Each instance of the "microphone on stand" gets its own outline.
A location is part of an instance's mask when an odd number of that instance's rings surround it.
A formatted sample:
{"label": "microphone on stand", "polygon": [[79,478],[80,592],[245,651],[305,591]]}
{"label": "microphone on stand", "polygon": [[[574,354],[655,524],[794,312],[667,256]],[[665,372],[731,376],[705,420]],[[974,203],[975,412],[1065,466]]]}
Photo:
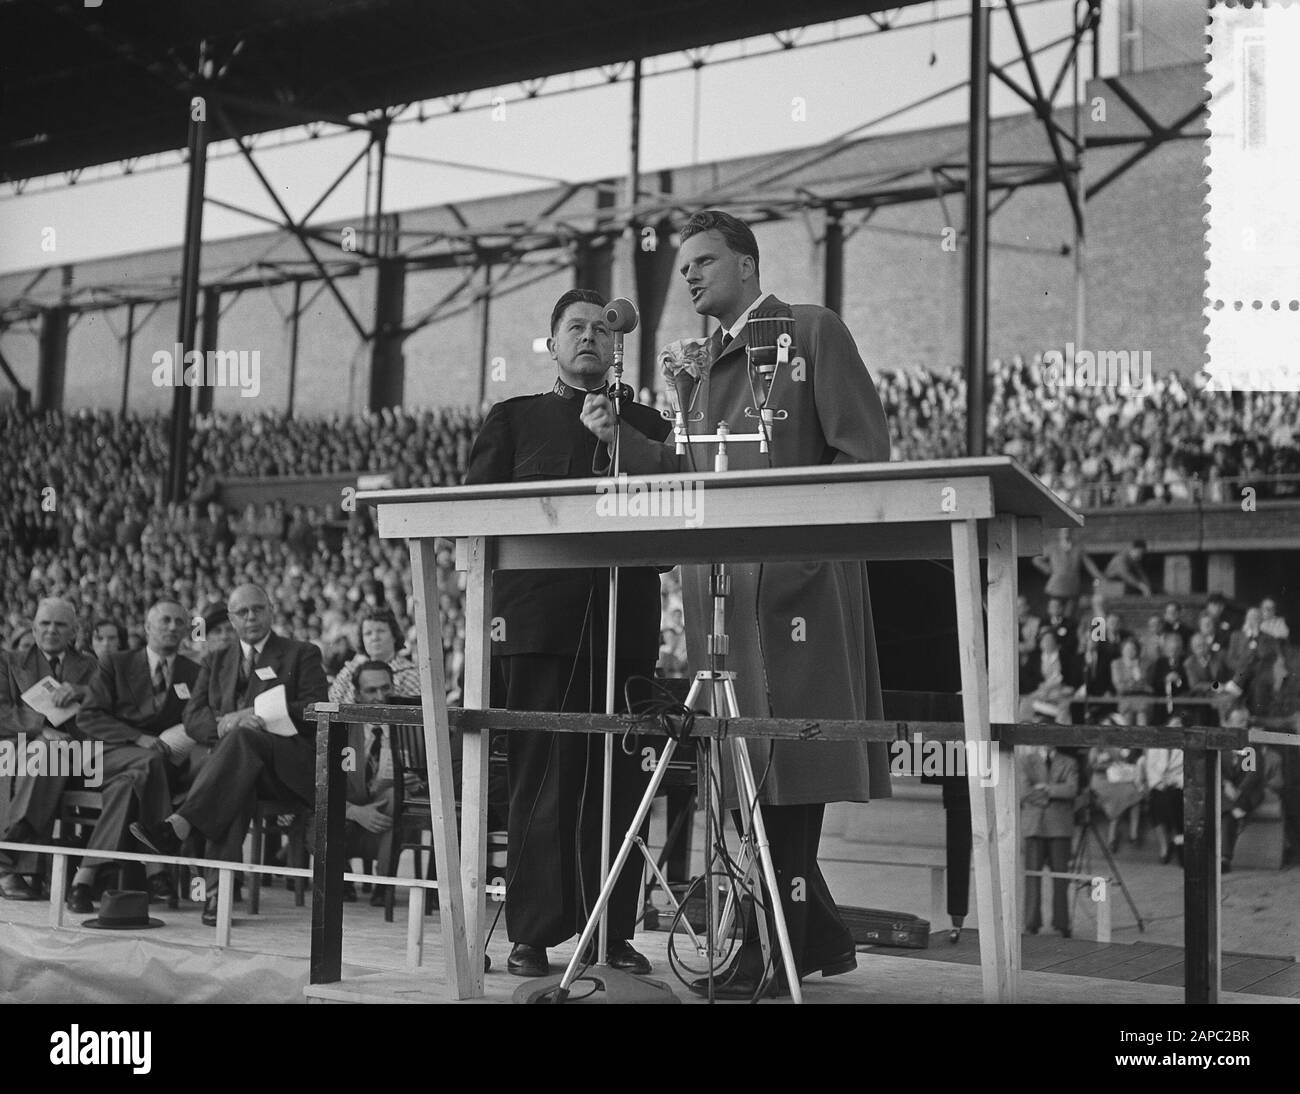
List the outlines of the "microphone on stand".
{"label": "microphone on stand", "polygon": [[779,302],[770,302],[757,308],[750,315],[746,325],[746,341],[751,389],[756,405],[746,416],[758,418],[762,437],[760,451],[769,453],[773,422],[787,417],[786,411],[775,411],[768,406],[773,384],[780,367],[790,362],[795,332],[794,316],[789,306]]}
{"label": "microphone on stand", "polygon": [[614,336],[613,365],[613,378],[606,391],[614,405],[616,417],[621,417],[621,405],[635,400],[635,394],[631,387],[622,382],[624,351],[624,334],[633,332],[638,327],[639,317],[637,310],[630,300],[617,297],[605,306],[604,317]]}

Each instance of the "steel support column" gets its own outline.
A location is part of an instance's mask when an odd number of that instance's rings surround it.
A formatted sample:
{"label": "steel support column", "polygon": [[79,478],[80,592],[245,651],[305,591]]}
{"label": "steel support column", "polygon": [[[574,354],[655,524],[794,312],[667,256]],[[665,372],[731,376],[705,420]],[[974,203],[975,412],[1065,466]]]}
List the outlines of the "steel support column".
{"label": "steel support column", "polygon": [[967,456],[979,456],[985,453],[986,417],[988,225],[989,131],[989,70],[990,12],[987,0],[971,0],[969,124],[968,129],[968,167],[966,193],[966,257],[964,303],[963,365],[967,381]]}
{"label": "steel support column", "polygon": [[[212,360],[211,354],[217,349],[219,336],[221,297],[220,289],[214,286],[208,286],[203,289],[203,306],[200,327],[199,346],[203,353],[205,362]],[[208,382],[203,382],[197,387],[196,412],[203,415],[212,414],[214,399],[214,385]]]}
{"label": "steel support column", "polygon": [[302,281],[296,278],[293,283],[293,308],[291,318],[290,349],[286,419],[293,419],[298,363]]}
{"label": "steel support column", "polygon": [[844,237],[842,219],[840,211],[833,207],[827,207],[824,241],[824,277],[823,282],[824,306],[842,316],[843,300],[843,251]]}
{"label": "steel support column", "polygon": [[[184,384],[184,356],[195,344],[201,253],[208,133],[206,106],[197,119],[191,111],[188,146],[189,164],[184,237],[182,252],[182,273],[179,291],[177,341],[181,349],[182,359],[175,362],[170,439],[170,460],[167,497],[172,501],[183,501],[186,495],[191,425],[190,419],[192,390]],[[196,84],[197,96],[210,105],[205,83]],[[200,58],[200,68],[207,64],[206,58]]]}
{"label": "steel support column", "polygon": [[69,313],[69,308],[62,305],[42,309],[38,346],[37,407],[40,411],[61,410],[63,405]]}

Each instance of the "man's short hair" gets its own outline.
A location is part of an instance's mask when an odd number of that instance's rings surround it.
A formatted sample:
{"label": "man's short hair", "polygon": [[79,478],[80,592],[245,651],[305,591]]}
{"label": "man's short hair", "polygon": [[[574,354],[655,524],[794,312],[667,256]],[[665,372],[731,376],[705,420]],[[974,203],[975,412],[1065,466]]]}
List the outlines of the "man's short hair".
{"label": "man's short hair", "polygon": [[716,230],[732,252],[752,257],[755,265],[755,277],[759,275],[759,249],[755,235],[747,223],[725,212],[718,210],[705,210],[692,215],[680,230],[679,237],[682,242],[699,233]]}
{"label": "man's short hair", "polygon": [[607,302],[604,296],[596,290],[576,288],[566,291],[557,301],[552,312],[550,322],[550,332],[553,337],[566,310],[575,303],[589,303],[604,308]]}
{"label": "man's short hair", "polygon": [[354,684],[359,687],[362,674],[368,671],[381,671],[387,675],[391,684],[393,677],[393,673],[391,668],[387,663],[373,659],[365,662],[360,665],[353,676]]}
{"label": "man's short hair", "polygon": [[1143,550],[1144,552],[1147,548],[1147,545],[1144,539],[1139,538],[1132,541],[1131,547]]}
{"label": "man's short hair", "polygon": [[1216,591],[1209,594],[1207,598],[1207,605],[1215,603],[1226,606],[1226,597],[1220,592]]}

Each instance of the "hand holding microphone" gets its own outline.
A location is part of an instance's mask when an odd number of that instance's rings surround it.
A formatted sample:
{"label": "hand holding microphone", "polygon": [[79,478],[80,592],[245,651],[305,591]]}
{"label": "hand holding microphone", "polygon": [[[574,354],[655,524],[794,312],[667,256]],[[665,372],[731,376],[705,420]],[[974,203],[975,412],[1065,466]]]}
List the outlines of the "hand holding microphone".
{"label": "hand holding microphone", "polygon": [[612,402],[604,391],[590,393],[586,396],[580,416],[583,425],[601,441],[609,445],[614,443],[616,435],[616,416]]}

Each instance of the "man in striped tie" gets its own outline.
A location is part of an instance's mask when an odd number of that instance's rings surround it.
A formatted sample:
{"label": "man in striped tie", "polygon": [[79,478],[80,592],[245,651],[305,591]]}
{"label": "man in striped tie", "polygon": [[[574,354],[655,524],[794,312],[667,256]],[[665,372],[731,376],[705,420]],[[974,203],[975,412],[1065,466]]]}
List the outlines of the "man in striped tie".
{"label": "man in striped tie", "polygon": [[[191,620],[180,603],[165,598],[151,605],[144,623],[146,645],[142,649],[110,654],[91,685],[90,694],[77,719],[77,727],[90,739],[104,742],[103,810],[90,839],[90,847],[110,851],[122,848],[128,822],[133,818],[150,825],[159,823],[171,810],[172,792],[179,783],[181,766],[192,743],[181,725],[184,708],[197,681],[199,666],[179,652]],[[93,912],[92,895],[96,871],[104,862],[85,859],[74,877],[68,907],[75,913]],[[164,865],[150,866],[149,887],[152,899],[166,899],[172,890]]]}

